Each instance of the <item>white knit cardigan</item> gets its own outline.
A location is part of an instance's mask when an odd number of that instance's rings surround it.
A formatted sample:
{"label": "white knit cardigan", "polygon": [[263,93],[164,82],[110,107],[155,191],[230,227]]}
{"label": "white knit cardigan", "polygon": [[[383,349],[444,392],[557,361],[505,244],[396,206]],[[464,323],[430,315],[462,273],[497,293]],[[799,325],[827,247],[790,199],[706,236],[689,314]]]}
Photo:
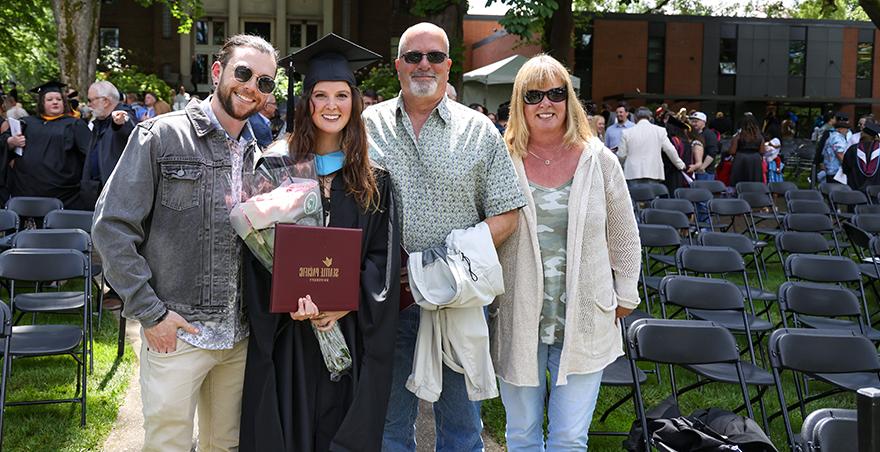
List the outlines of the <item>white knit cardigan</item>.
{"label": "white knit cardigan", "polygon": [[[568,215],[566,291],[567,296],[565,329],[557,385],[565,385],[569,375],[591,373],[601,370],[623,353],[621,332],[614,316],[617,305],[633,309],[639,304],[638,283],[641,259],[638,231],[623,171],[615,155],[596,138],[592,138],[585,145],[574,175],[568,207]],[[505,293],[496,299],[491,308],[491,350],[497,376],[507,383],[519,386],[538,386],[537,351],[539,336],[538,328],[543,301],[543,269],[537,236],[536,210],[521,158],[513,157],[521,190],[526,195],[527,204],[519,213],[517,230],[497,249],[504,273]]]}

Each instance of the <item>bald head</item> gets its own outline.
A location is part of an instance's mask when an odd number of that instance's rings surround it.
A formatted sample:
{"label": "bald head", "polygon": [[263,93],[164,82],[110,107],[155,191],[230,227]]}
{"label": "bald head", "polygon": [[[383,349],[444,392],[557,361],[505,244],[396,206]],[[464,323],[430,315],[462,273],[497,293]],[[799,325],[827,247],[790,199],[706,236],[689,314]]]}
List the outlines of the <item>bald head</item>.
{"label": "bald head", "polygon": [[444,44],[444,51],[447,55],[449,52],[449,42],[448,37],[445,31],[437,25],[427,22],[422,22],[408,28],[400,37],[398,51],[398,58],[400,58],[408,49],[409,40],[416,36],[426,34],[424,35],[441,36]]}

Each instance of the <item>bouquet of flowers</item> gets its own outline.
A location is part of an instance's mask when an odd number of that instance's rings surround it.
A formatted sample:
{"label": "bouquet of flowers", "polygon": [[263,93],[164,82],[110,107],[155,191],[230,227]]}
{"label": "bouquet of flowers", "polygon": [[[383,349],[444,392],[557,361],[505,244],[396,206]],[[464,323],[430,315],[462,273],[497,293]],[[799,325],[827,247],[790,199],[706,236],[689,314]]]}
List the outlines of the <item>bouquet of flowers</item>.
{"label": "bouquet of flowers", "polygon": [[[313,160],[269,169],[265,164],[252,173],[232,171],[229,181],[232,195],[227,201],[232,227],[264,267],[271,273],[274,253],[275,224],[280,223],[290,223],[311,226],[323,225],[323,214],[320,191]],[[312,324],[313,330],[319,342],[326,366],[333,381],[337,381],[352,364],[351,355],[337,323],[329,331],[320,331]]]}

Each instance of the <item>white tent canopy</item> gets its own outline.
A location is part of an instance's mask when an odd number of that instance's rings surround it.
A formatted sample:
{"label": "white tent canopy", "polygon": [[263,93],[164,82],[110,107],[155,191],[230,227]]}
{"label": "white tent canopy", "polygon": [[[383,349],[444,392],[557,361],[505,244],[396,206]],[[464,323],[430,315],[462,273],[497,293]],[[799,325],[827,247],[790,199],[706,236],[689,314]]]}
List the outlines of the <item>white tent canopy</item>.
{"label": "white tent canopy", "polygon": [[[492,112],[497,111],[497,107],[502,103],[509,101],[512,91],[512,86],[517,73],[529,58],[521,55],[514,55],[509,57],[463,74],[463,91],[460,98],[461,102],[466,104],[477,103],[484,105]],[[579,89],[581,80],[577,77],[570,76],[575,89]]]}

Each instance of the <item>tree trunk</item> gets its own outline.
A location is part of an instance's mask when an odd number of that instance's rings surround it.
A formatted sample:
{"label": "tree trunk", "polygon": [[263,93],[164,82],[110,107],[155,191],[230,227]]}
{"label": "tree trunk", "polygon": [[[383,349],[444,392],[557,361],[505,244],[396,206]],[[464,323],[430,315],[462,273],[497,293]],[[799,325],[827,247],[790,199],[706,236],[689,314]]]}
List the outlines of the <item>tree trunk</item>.
{"label": "tree trunk", "polygon": [[426,21],[433,23],[446,31],[450,45],[450,56],[453,61],[453,65],[450,76],[450,83],[455,86],[460,93],[461,89],[461,77],[464,60],[463,35],[463,21],[467,6],[467,2],[456,2],[452,1],[441,11],[425,18]]}
{"label": "tree trunk", "polygon": [[101,1],[97,0],[52,0],[52,5],[57,31],[58,55],[61,81],[67,84],[69,88],[76,90],[84,96],[90,85],[95,79],[98,50],[98,30]]}
{"label": "tree trunk", "polygon": [[863,9],[869,17],[876,27],[880,28],[880,0],[859,0],[859,4]]}
{"label": "tree trunk", "polygon": [[558,7],[550,19],[545,24],[544,36],[546,37],[546,42],[545,51],[561,62],[565,66],[570,69],[574,67],[574,51],[573,42],[574,22],[572,10],[572,0],[557,0]]}

